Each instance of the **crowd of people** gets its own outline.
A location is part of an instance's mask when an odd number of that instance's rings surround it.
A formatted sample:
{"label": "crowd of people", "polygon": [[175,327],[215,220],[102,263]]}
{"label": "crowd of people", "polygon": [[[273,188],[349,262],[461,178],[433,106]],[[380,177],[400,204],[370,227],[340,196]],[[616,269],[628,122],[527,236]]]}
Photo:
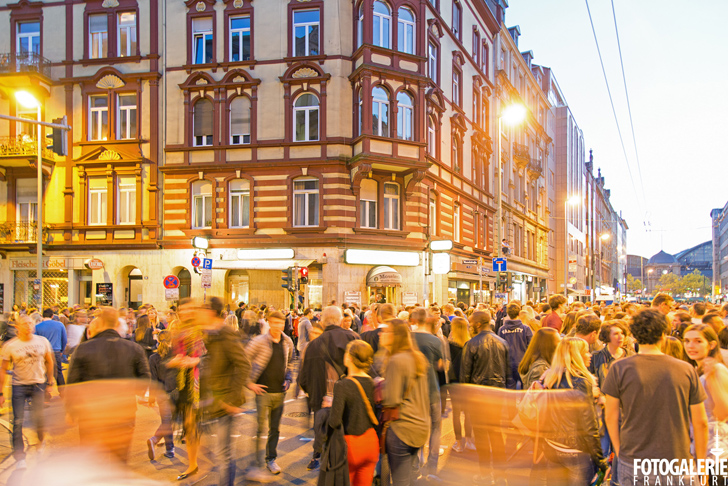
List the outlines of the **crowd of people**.
{"label": "crowd of people", "polygon": [[[185,300],[163,312],[147,304],[139,309],[81,308],[15,309],[4,329],[0,387],[12,367],[13,452],[18,470],[26,467],[22,427],[27,402],[42,448],[45,430],[43,404],[56,389],[79,432],[80,444],[106,453],[122,464],[128,460],[133,438],[138,397],[148,396],[148,404],[158,409],[160,426],[146,444],[150,461],[157,459],[156,445],[164,442],[164,458],[175,458],[175,440],[184,442],[187,464],[178,481],[198,475],[201,438],[207,433],[217,444],[215,466],[220,484],[234,485],[241,455],[234,440],[247,395],[254,398],[257,420],[254,455],[245,475],[249,481],[268,482],[283,472],[277,462],[281,422],[288,392],[305,399],[313,420],[314,437],[308,470],[319,470],[319,485],[412,485],[418,480],[441,482],[442,424],[449,417],[454,433],[453,453],[477,452],[479,469],[473,480],[481,484],[506,484],[520,449],[532,484],[634,484],[634,459],[705,459],[710,445],[728,440],[728,305],[675,303],[668,294],[658,294],[650,305],[569,302],[558,294],[541,303],[511,301],[505,304],[401,306],[376,301],[368,306],[330,305],[320,310],[293,310],[241,305],[232,310],[215,296],[203,302]],[[131,380],[119,389],[118,380]],[[183,435],[173,433],[178,423]]]}

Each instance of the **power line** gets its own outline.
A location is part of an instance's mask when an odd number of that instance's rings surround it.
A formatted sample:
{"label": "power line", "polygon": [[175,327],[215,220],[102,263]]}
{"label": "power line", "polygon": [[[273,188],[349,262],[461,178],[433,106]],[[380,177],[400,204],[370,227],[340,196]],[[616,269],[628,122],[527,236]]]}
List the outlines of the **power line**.
{"label": "power line", "polygon": [[[627,155],[626,150],[621,131],[609,85],[604,64],[595,29],[589,5],[588,0],[585,0],[586,5],[589,18],[601,66],[611,106],[623,152],[627,166],[629,175],[635,195],[637,199],[637,203],[641,206],[641,202],[636,187]],[[642,213],[642,209],[640,206],[640,210]]]}
{"label": "power line", "polygon": [[[642,193],[644,198],[645,191],[643,181],[643,180],[636,141],[633,119],[631,111],[631,107],[626,80],[625,70],[624,66],[618,29],[615,9],[614,0],[611,0],[612,11],[613,15],[616,37],[622,74],[628,111],[635,152],[636,160]],[[647,201],[645,197],[645,205],[647,205]]]}

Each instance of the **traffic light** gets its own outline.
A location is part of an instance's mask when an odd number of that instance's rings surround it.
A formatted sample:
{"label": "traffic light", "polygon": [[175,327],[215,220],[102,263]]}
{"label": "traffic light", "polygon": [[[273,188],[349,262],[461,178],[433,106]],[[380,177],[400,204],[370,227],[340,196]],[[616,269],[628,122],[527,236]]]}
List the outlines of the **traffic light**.
{"label": "traffic light", "polygon": [[282,278],[283,284],[280,286],[292,292],[295,286],[293,272],[293,268],[289,266],[286,270],[282,270],[283,275]]}
{"label": "traffic light", "polygon": [[304,285],[308,283],[308,268],[306,267],[301,267],[299,273],[299,284]]}
{"label": "traffic light", "polygon": [[[45,148],[53,151],[55,153],[60,156],[67,156],[67,140],[65,130],[58,128],[52,128],[52,133],[46,136],[52,143]],[[67,125],[67,116],[60,118],[53,119],[53,124],[58,124]]]}

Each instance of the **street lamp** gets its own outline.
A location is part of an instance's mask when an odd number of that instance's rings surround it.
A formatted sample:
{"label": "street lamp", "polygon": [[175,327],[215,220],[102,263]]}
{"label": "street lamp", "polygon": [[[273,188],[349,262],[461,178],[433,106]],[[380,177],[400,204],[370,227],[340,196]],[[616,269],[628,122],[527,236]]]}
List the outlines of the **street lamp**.
{"label": "street lamp", "polygon": [[568,279],[569,271],[568,273],[569,265],[569,235],[568,224],[569,220],[568,215],[568,210],[569,206],[574,206],[580,204],[581,200],[578,195],[573,195],[566,198],[565,202],[564,211],[565,230],[564,237],[564,278],[564,295],[568,301]]}
{"label": "street lamp", "polygon": [[[42,127],[39,123],[37,126],[37,194],[38,199],[37,206],[37,279],[39,283],[39,308],[42,313],[43,310],[43,284],[42,277],[43,267],[42,246],[43,194],[42,171]],[[41,105],[34,95],[26,91],[16,91],[15,95],[17,102],[26,109],[37,109],[37,121],[41,122]]]}
{"label": "street lamp", "polygon": [[522,104],[515,103],[507,106],[501,110],[497,117],[497,125],[498,127],[496,145],[496,162],[495,167],[496,169],[495,186],[497,210],[496,220],[496,231],[495,256],[500,258],[500,253],[502,236],[501,232],[502,220],[502,182],[501,178],[502,158],[502,126],[504,121],[509,126],[515,126],[519,124],[526,118],[527,110]]}

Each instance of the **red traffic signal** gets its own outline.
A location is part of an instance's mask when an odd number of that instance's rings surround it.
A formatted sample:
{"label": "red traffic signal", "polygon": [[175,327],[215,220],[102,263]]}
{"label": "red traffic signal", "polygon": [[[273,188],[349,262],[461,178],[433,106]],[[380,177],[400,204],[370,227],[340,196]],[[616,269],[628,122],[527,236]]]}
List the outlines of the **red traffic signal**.
{"label": "red traffic signal", "polygon": [[302,284],[307,284],[308,282],[308,268],[306,267],[301,267],[299,271],[299,283]]}

